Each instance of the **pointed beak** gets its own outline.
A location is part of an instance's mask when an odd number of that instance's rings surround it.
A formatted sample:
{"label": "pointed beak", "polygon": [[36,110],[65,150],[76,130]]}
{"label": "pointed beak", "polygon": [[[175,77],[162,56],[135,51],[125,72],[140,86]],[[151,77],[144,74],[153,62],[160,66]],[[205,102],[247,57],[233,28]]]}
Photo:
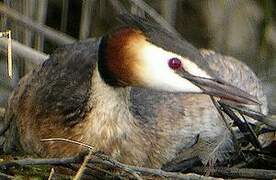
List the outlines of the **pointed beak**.
{"label": "pointed beak", "polygon": [[204,93],[213,96],[218,97],[222,99],[234,101],[239,103],[248,104],[261,104],[255,97],[240,89],[226,82],[221,81],[219,80],[206,78],[192,75],[187,72],[181,72],[180,75],[184,78],[188,80],[200,88],[203,92]]}

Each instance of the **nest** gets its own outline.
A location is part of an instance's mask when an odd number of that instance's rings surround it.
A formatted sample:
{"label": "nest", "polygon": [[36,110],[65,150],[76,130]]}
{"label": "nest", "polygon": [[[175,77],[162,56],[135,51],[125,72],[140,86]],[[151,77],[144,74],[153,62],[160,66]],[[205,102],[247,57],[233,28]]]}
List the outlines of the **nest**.
{"label": "nest", "polygon": [[[239,127],[246,135],[238,139],[237,138],[239,145],[246,144],[251,144],[253,148],[249,149],[241,148],[232,157],[229,161],[223,163],[211,164],[203,166],[196,158],[189,164],[178,164],[170,170],[177,169],[178,172],[170,172],[167,170],[133,166],[119,162],[104,154],[102,152],[94,151],[93,147],[82,143],[66,139],[57,138],[41,140],[44,141],[63,141],[69,143],[74,143],[87,148],[87,151],[81,153],[75,156],[62,158],[32,158],[24,156],[12,155],[1,155],[2,162],[0,164],[0,178],[7,179],[11,179],[20,177],[24,177],[50,179],[90,179],[92,178],[103,179],[162,179],[166,178],[173,179],[215,179],[212,177],[233,178],[242,178],[271,179],[276,178],[276,164],[275,141],[266,148],[260,148],[258,140],[253,137],[257,137],[254,130],[249,130],[247,125],[243,126],[240,123]],[[229,106],[221,103],[216,103],[223,117],[222,110],[226,114],[235,119],[234,122],[239,120],[238,118]],[[4,110],[2,108],[0,116],[4,114]],[[242,110],[245,112],[250,116],[249,111]]]}

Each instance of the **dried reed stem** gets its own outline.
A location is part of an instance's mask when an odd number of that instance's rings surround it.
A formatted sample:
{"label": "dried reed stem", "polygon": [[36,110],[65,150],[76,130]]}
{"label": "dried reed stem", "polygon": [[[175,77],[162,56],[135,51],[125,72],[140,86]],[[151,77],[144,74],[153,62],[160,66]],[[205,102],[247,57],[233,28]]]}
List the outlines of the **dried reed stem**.
{"label": "dried reed stem", "polygon": [[7,48],[7,69],[8,75],[11,79],[12,77],[12,67],[13,69],[12,64],[12,45],[11,32],[10,30],[5,32],[0,32],[0,38],[2,38],[6,37],[7,39],[7,46],[6,44]]}
{"label": "dried reed stem", "polygon": [[[13,39],[11,45],[13,52],[13,53],[25,58],[31,62],[35,64],[39,64],[43,62],[44,60],[48,58],[48,55],[42,52],[38,51],[35,50],[20,43],[14,40]],[[0,38],[0,47],[2,48],[6,48],[8,44],[9,40],[6,38]]]}
{"label": "dried reed stem", "polygon": [[17,11],[6,6],[2,3],[0,3],[0,13],[1,13],[8,16],[8,17],[25,26],[39,33],[41,33],[45,35],[45,37],[46,37],[53,42],[57,42],[56,43],[61,45],[63,44],[67,44],[75,42],[77,40],[70,36],[55,30],[45,25],[37,23],[33,21],[29,18],[17,12]]}
{"label": "dried reed stem", "polygon": [[93,6],[96,2],[96,0],[84,0],[82,3],[82,9],[80,25],[80,30],[79,37],[80,39],[84,39],[88,38],[89,34],[90,34],[91,20],[92,16]]}

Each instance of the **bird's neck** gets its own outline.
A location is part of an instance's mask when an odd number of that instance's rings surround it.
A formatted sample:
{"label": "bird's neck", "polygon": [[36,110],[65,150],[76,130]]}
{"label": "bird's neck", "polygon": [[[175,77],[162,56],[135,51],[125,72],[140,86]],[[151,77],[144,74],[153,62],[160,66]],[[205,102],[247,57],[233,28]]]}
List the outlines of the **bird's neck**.
{"label": "bird's neck", "polygon": [[91,111],[87,118],[89,123],[85,126],[88,138],[86,142],[94,147],[98,150],[102,151],[116,159],[123,162],[134,165],[145,165],[151,163],[156,163],[154,165],[159,167],[161,163],[160,159],[149,158],[148,152],[150,152],[152,148],[157,149],[158,153],[158,148],[154,148],[154,144],[151,140],[152,136],[149,129],[146,128],[135,119],[129,109],[129,103],[130,87],[113,87],[107,84],[101,77],[97,68],[96,69],[93,74],[92,81],[92,89],[90,99]]}
{"label": "bird's neck", "polygon": [[89,102],[92,109],[88,117],[89,123],[88,132],[90,137],[90,141],[89,143],[106,152],[112,154],[115,150],[111,145],[115,140],[118,144],[124,137],[128,136],[135,131],[136,127],[135,128],[134,120],[130,113],[128,108],[129,88],[115,88],[105,83],[100,76],[99,71],[95,70],[93,74],[92,81],[92,87],[91,94]]}
{"label": "bird's neck", "polygon": [[128,110],[130,87],[115,87],[108,84],[103,80],[97,67],[96,68],[94,74],[93,72],[92,83],[91,96],[90,100],[93,104],[92,103],[93,108],[102,108],[103,111],[111,111]]}

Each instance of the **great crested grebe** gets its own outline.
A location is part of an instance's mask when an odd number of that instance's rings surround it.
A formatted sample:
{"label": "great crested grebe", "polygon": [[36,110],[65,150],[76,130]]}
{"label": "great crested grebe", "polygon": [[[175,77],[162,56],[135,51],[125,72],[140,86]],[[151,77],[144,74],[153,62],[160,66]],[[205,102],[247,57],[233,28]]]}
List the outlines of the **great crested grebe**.
{"label": "great crested grebe", "polygon": [[204,162],[208,161],[211,153],[215,153],[226,144],[221,142],[231,140],[227,129],[211,100],[209,95],[242,103],[262,103],[256,107],[259,112],[266,114],[267,110],[266,99],[259,81],[255,75],[247,66],[233,58],[224,56],[207,50],[198,50],[190,44],[155,24],[150,23],[140,18],[131,15],[120,17],[126,25],[111,32],[99,40],[88,40],[65,46],[57,50],[43,64],[23,78],[10,97],[6,113],[5,120],[11,122],[10,127],[6,134],[5,151],[22,149],[26,152],[45,157],[57,157],[73,155],[81,151],[82,147],[77,145],[63,142],[41,142],[41,139],[50,138],[64,138],[78,141],[88,144],[122,162],[135,165],[160,168],[163,164],[172,160],[179,154],[184,154],[184,158],[198,157]]}

